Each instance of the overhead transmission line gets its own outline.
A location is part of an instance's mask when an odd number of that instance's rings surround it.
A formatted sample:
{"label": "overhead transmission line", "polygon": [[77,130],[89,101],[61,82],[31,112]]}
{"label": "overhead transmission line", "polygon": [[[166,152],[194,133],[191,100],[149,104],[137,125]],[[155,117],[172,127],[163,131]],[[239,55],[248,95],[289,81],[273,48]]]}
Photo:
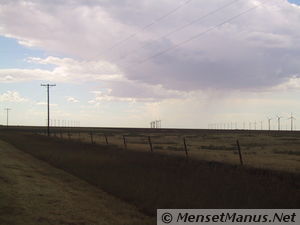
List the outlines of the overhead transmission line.
{"label": "overhead transmission line", "polygon": [[[141,28],[142,31],[147,29],[159,22],[163,20],[176,12],[183,7],[188,4],[194,0],[187,0],[175,8],[163,15],[157,18],[150,23],[146,25]],[[114,49],[121,44],[136,36],[138,33],[139,32],[134,32],[136,33],[133,33],[127,37],[117,42],[113,45],[108,48],[107,51]]]}
{"label": "overhead transmission line", "polygon": [[[221,26],[246,14],[254,10],[265,3],[265,1],[263,1],[258,4],[245,10],[240,13],[233,16],[228,19],[221,22],[195,35],[190,38],[180,42],[171,47],[159,52],[144,59],[138,62],[138,64],[142,64],[150,60],[151,59],[155,58],[164,54],[178,48],[179,47],[188,43],[200,37]],[[128,65],[123,65],[120,67],[124,67],[132,71],[134,71],[138,72],[138,70],[137,69],[133,69],[132,66]]]}
{"label": "overhead transmission line", "polygon": [[224,25],[225,24],[250,12],[262,5],[265,3],[263,2],[261,2],[253,7],[249,8],[246,10],[216,25],[211,27],[206,30],[195,35],[190,38],[180,42],[171,47],[164,50],[148,57],[144,59],[139,62],[141,64],[146,62],[149,61],[149,60],[164,54],[173,50],[194,40],[219,27]]}
{"label": "overhead transmission line", "polygon": [[[178,27],[159,37],[155,39],[155,41],[168,37],[192,25],[200,22],[210,16],[229,7],[230,6],[241,0],[235,0],[230,2],[229,3],[222,6],[209,12],[206,14],[185,24]],[[145,48],[145,46],[143,46],[138,48],[137,48],[131,52],[119,58],[118,60],[121,60],[126,58],[136,52],[142,48]]]}

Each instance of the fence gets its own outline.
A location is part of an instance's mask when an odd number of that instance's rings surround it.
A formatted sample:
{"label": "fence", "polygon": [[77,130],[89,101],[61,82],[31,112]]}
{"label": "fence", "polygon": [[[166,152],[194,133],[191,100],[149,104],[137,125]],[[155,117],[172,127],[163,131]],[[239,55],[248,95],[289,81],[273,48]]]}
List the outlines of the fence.
{"label": "fence", "polygon": [[[227,130],[199,130],[177,129],[159,129],[117,128],[81,128],[51,127],[51,136],[57,138],[73,141],[77,141],[96,144],[114,146],[124,150],[147,151],[157,153],[177,155],[185,158],[234,164],[259,168],[278,170],[282,170],[296,173],[300,173],[300,132],[294,131],[261,131]],[[14,127],[0,127],[0,131],[9,131],[26,132],[38,134],[47,135],[45,127]]]}
{"label": "fence", "polygon": [[[239,132],[235,131],[229,132],[212,132],[207,130],[197,131],[176,130],[130,129],[74,129],[58,128],[52,130],[51,136],[65,139],[101,145],[110,145],[127,150],[146,151],[183,156],[184,157],[209,161],[213,161],[250,166],[284,170],[296,172],[300,171],[298,160],[300,160],[300,135],[296,132],[290,133],[278,132],[280,133],[258,132]],[[45,135],[44,131],[40,129],[39,133]]]}

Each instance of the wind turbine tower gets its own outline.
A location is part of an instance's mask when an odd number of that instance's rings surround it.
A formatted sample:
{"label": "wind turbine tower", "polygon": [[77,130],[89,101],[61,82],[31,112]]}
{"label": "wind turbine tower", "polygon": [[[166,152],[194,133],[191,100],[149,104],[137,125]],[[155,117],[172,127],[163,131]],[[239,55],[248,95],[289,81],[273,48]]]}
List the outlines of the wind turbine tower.
{"label": "wind turbine tower", "polygon": [[280,131],[280,120],[282,117],[281,116],[277,116],[278,126],[278,131]]}
{"label": "wind turbine tower", "polygon": [[291,117],[287,118],[291,120],[291,131],[293,131],[293,121],[297,119],[294,117],[293,116],[291,112]]}
{"label": "wind turbine tower", "polygon": [[272,118],[267,118],[268,120],[268,128],[270,132],[271,129],[271,122]]}

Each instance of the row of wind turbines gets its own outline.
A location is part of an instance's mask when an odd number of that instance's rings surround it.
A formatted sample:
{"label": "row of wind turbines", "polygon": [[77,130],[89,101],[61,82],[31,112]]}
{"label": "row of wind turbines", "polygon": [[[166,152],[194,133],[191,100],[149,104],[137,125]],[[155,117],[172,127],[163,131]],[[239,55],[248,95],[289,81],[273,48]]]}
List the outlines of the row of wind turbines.
{"label": "row of wind turbines", "polygon": [[[208,129],[238,129],[238,125],[236,121],[235,123],[229,122],[231,123],[220,123],[210,124],[208,125]],[[279,132],[281,129],[281,119],[285,118],[282,116],[276,115],[276,117],[275,118],[267,117],[268,123],[268,130],[271,130],[271,121],[273,120],[277,120],[277,128]],[[297,119],[293,116],[292,112],[290,116],[290,117],[287,118],[288,121],[289,119],[291,123],[290,126],[290,130],[293,131],[294,129],[294,121]],[[251,130],[257,130],[257,123],[256,121],[254,122],[249,122],[248,129]],[[263,121],[260,121],[260,130],[263,130]],[[243,122],[243,128],[245,131],[246,127],[246,122]]]}
{"label": "row of wind turbines", "polygon": [[[291,112],[291,116],[287,118],[287,119],[291,121],[291,131],[293,131],[294,127],[294,120],[296,120],[296,119]],[[275,119],[277,119],[278,130],[281,130],[281,124],[280,122],[282,118],[285,118],[281,116],[279,116],[277,115]],[[272,118],[268,118],[268,127],[270,131],[271,123]]]}

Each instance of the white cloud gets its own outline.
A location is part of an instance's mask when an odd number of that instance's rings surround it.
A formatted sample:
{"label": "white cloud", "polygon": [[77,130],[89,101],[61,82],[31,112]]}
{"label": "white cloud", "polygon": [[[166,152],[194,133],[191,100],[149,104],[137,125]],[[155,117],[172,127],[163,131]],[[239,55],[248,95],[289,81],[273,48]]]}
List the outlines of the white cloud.
{"label": "white cloud", "polygon": [[65,58],[51,57],[51,56],[44,59],[40,58],[36,58],[31,57],[27,58],[27,62],[31,63],[47,65],[53,65],[54,69],[50,70],[42,69],[0,69],[0,81],[3,82],[10,83],[23,81],[40,80],[46,80],[60,82],[80,82],[103,81],[111,81],[113,80],[118,81],[123,79],[123,75],[118,71],[117,67],[107,62],[103,61],[79,61],[69,58]]}
{"label": "white cloud", "polygon": [[[95,91],[91,92],[96,96],[93,99],[88,101],[89,104],[98,105],[102,102],[125,102],[134,103],[136,102],[136,98],[124,97],[118,97],[110,95],[111,91],[110,89],[106,92],[108,93],[104,93],[100,91]],[[143,100],[148,100],[146,99],[140,99]]]}
{"label": "white cloud", "polygon": [[[36,102],[36,105],[41,106],[46,106],[47,104],[47,102]],[[50,106],[56,107],[59,105],[57,104],[51,104],[50,102]]]}
{"label": "white cloud", "polygon": [[74,103],[78,103],[79,101],[79,100],[73,97],[69,96],[70,97],[66,97],[66,100],[69,102]]}
{"label": "white cloud", "polygon": [[0,102],[14,102],[16,103],[25,102],[29,100],[21,96],[20,95],[17,91],[8,91],[6,92],[5,92],[1,94],[0,95]]}
{"label": "white cloud", "polygon": [[271,88],[271,91],[283,91],[290,90],[288,91],[295,90],[300,90],[300,77],[298,76],[292,76],[291,78],[281,84],[278,85]]}

